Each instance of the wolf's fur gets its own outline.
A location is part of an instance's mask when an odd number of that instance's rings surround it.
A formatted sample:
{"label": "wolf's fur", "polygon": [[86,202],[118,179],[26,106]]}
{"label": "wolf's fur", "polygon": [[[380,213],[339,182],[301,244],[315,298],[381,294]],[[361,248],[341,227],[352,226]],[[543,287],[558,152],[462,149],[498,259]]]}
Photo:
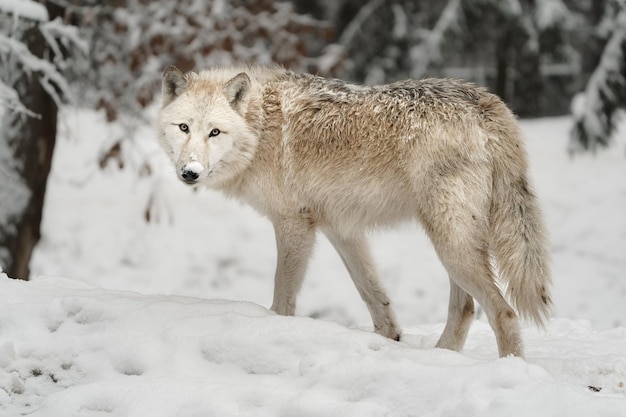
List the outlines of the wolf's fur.
{"label": "wolf's fur", "polygon": [[376,332],[397,340],[401,332],[368,250],[366,230],[417,218],[429,235],[450,278],[450,299],[448,320],[437,347],[461,350],[474,314],[473,297],[481,304],[495,332],[500,355],[523,355],[517,316],[502,294],[499,286],[504,286],[509,300],[522,317],[541,325],[549,313],[549,262],[541,213],[528,182],[526,155],[516,120],[500,99],[481,88],[457,80],[429,79],[378,86],[358,86],[306,74],[296,74],[277,67],[220,68],[185,75],[172,66],[163,74],[162,107],[158,116],[159,141],[172,160],[182,180],[215,188],[250,204],[274,223],[278,253],[272,309],[282,315],[293,315],[317,229],[323,232],[337,249],[372,316]]}

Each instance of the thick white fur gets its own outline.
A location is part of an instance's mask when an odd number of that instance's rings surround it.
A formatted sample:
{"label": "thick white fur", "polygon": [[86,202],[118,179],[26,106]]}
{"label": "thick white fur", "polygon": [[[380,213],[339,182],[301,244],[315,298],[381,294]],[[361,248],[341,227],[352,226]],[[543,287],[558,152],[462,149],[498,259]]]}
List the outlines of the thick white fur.
{"label": "thick white fur", "polygon": [[[163,103],[158,118],[159,141],[172,160],[180,176],[191,162],[203,164],[199,178],[191,183],[203,184],[245,201],[273,221],[278,249],[273,310],[282,315],[292,315],[318,229],[324,233],[337,250],[370,312],[377,332],[397,340],[401,333],[388,298],[372,262],[365,236],[367,230],[409,220],[421,222],[450,277],[450,298],[448,320],[437,347],[461,350],[474,314],[474,298],[481,304],[495,332],[500,355],[524,355],[517,316],[499,289],[503,283],[509,300],[521,316],[541,325],[549,313],[549,262],[541,213],[527,179],[526,155],[515,118],[499,98],[471,84],[453,80],[429,79],[369,87],[351,85],[306,74],[296,74],[277,67],[218,68],[184,75],[172,66],[163,74]],[[189,127],[187,132],[181,131],[181,123]]]}

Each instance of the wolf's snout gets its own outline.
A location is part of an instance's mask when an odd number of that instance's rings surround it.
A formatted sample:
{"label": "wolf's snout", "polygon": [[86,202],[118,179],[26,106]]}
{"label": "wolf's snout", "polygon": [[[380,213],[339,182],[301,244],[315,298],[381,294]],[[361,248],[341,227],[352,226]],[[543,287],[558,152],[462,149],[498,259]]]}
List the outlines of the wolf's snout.
{"label": "wolf's snout", "polygon": [[182,179],[189,183],[197,181],[199,177],[199,173],[189,170],[183,170],[181,174]]}
{"label": "wolf's snout", "polygon": [[201,173],[204,169],[201,163],[197,162],[198,161],[194,161],[187,164],[181,168],[180,176],[183,181],[189,184],[195,183],[199,178]]}

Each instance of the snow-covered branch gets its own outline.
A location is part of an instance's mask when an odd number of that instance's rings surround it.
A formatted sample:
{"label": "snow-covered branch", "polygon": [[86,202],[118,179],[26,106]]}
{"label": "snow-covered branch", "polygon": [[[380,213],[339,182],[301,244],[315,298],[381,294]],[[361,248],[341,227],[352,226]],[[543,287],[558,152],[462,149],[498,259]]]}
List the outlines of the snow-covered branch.
{"label": "snow-covered branch", "polygon": [[[0,76],[0,104],[7,109],[33,117],[38,116],[22,103],[14,85],[17,71],[36,77],[44,89],[53,99],[57,105],[72,97],[72,91],[69,83],[61,71],[66,69],[68,64],[67,57],[68,52],[77,52],[84,55],[88,55],[88,44],[80,36],[77,28],[63,24],[60,18],[48,22],[48,14],[46,8],[41,4],[32,1],[22,0],[18,1],[0,0],[0,17],[4,23],[13,22],[10,29],[5,24],[0,32],[0,65],[2,69]],[[45,56],[41,57],[34,54],[19,36],[20,31],[33,29],[39,31],[46,45],[52,53],[53,58],[52,62]]]}
{"label": "snow-covered branch", "polygon": [[571,154],[584,150],[596,151],[599,146],[606,147],[611,143],[611,138],[615,128],[615,116],[618,109],[626,108],[626,7],[623,7],[616,18],[613,32],[604,50],[599,64],[591,76],[584,92],[575,97],[572,103],[572,111],[575,123],[572,129],[569,150]]}
{"label": "snow-covered branch", "polygon": [[[27,48],[25,44],[14,38],[5,36],[0,33],[0,54],[9,55],[22,65],[23,70],[29,74],[36,73],[40,79],[43,87],[52,97],[59,106],[62,101],[61,97],[71,97],[71,90],[68,82],[52,63],[42,58],[37,57]],[[16,110],[20,109],[20,105],[16,106],[12,108]]]}
{"label": "snow-covered branch", "polygon": [[0,104],[10,111],[16,111],[14,112],[25,114],[31,117],[37,117],[38,115],[27,108],[23,105],[19,99],[19,95],[14,88],[8,85],[0,78]]}
{"label": "snow-covered branch", "polygon": [[440,50],[443,39],[447,31],[451,29],[454,24],[457,23],[461,4],[461,0],[449,0],[439,18],[434,28],[428,34],[426,38],[418,45],[410,50],[410,55],[412,63],[411,78],[420,78],[424,76],[430,64],[440,58]]}
{"label": "snow-covered branch", "polygon": [[48,13],[46,8],[44,5],[31,0],[0,0],[0,13],[11,15],[16,19],[20,18],[23,19],[40,22],[44,22],[48,21]]}
{"label": "snow-covered branch", "polygon": [[62,69],[66,67],[67,63],[65,59],[62,47],[66,49],[77,48],[80,53],[87,55],[89,51],[89,46],[87,41],[80,36],[78,28],[74,26],[69,26],[64,24],[59,17],[51,21],[41,24],[39,28],[46,41],[55,56],[54,62]]}

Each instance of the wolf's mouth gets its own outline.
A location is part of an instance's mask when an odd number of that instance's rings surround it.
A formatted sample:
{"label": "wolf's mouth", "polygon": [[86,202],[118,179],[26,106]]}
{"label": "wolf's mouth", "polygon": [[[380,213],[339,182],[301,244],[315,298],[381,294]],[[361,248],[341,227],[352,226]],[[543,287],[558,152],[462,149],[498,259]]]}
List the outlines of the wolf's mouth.
{"label": "wolf's mouth", "polygon": [[185,184],[192,185],[197,184],[198,181],[196,180],[185,179],[181,179]]}

